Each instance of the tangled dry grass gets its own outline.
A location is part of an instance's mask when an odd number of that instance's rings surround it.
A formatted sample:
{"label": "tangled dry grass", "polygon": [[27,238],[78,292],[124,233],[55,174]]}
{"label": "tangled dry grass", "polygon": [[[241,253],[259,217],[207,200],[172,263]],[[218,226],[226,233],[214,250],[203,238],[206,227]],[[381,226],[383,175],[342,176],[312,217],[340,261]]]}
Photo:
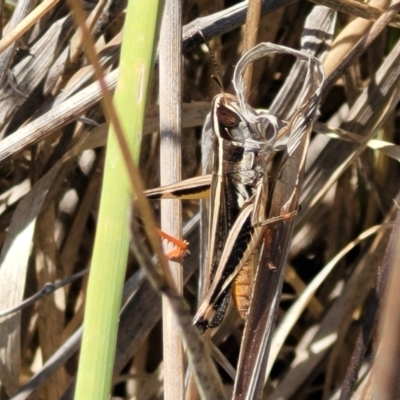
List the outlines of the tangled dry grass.
{"label": "tangled dry grass", "polygon": [[[398,2],[387,8],[384,1],[374,0],[367,5],[353,1],[320,1],[330,8],[328,33],[319,51],[326,73],[319,117],[312,134],[300,198],[300,213],[296,217],[277,316],[275,333],[271,338],[269,373],[263,392],[264,399],[396,399],[400,394],[396,378],[399,372],[398,324],[399,300],[394,286],[400,255],[398,250],[400,161],[398,103],[400,92],[400,46]],[[0,43],[0,177],[0,239],[2,248],[0,264],[0,399],[71,399],[76,376],[87,279],[95,235],[108,125],[100,105],[101,93],[83,51],[82,41],[66,2],[42,2],[43,10],[33,18],[34,23],[24,31],[11,29],[27,16],[32,16],[34,1],[20,0],[15,8],[2,3],[3,39]],[[210,41],[226,91],[230,92],[233,69],[243,50],[245,3],[198,0],[183,3],[183,49],[182,176],[186,178],[201,174],[201,130],[212,99],[220,90],[210,76],[216,73],[204,40]],[[131,254],[128,263],[114,370],[114,399],[154,399],[163,397],[163,374],[161,307],[160,294],[154,291]],[[98,54],[110,90],[115,88],[126,1],[112,0],[105,2],[85,2]],[[305,20],[316,6],[306,1],[264,1],[256,42],[271,42],[298,49],[304,36],[318,37],[318,31],[303,31]],[[255,108],[269,108],[286,81],[286,103],[275,104],[284,120],[290,113],[291,97],[303,83],[301,77],[288,82],[293,61],[290,57],[272,56],[255,64],[249,102]],[[213,334],[214,354],[227,394],[232,392],[243,332],[243,322],[232,307],[220,328]],[[140,172],[147,189],[159,185],[158,78],[156,70],[141,148]],[[197,221],[187,235],[192,255],[184,260],[185,298],[195,313],[200,275],[198,271],[201,240]],[[184,222],[198,220],[199,202],[187,201],[182,209]],[[196,398],[195,390],[188,384],[187,399]],[[154,204],[155,214],[159,215],[159,204]]]}

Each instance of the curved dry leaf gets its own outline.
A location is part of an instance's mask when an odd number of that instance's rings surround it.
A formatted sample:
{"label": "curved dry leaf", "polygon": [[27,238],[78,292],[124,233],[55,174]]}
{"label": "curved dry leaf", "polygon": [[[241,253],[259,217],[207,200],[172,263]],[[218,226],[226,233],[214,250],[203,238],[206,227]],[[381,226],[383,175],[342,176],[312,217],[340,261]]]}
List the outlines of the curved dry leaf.
{"label": "curved dry leaf", "polygon": [[[262,391],[273,323],[283,278],[284,264],[287,258],[290,234],[293,226],[292,221],[280,223],[276,228],[267,229],[263,239],[264,244],[261,254],[256,276],[251,303],[246,322],[239,359],[237,378],[234,387],[234,395],[240,398],[258,398]],[[239,67],[244,68],[247,63],[263,55],[270,54],[275,52],[293,55],[300,60],[304,61],[307,69],[305,83],[295,102],[298,108],[290,118],[287,128],[286,134],[289,138],[287,151],[290,157],[285,158],[273,191],[268,217],[271,218],[296,209],[299,195],[299,185],[301,181],[304,168],[304,163],[313,122],[316,117],[321,96],[321,91],[324,80],[324,74],[319,60],[312,56],[296,51],[265,43],[254,48],[249,56],[240,60],[234,77],[241,73]],[[242,85],[241,81],[237,77],[236,87],[238,91],[238,97],[240,102]],[[268,280],[270,287],[265,294],[265,284]],[[276,268],[280,269],[276,275],[271,271]],[[265,267],[272,264],[272,268]],[[267,242],[269,247],[265,246]]]}

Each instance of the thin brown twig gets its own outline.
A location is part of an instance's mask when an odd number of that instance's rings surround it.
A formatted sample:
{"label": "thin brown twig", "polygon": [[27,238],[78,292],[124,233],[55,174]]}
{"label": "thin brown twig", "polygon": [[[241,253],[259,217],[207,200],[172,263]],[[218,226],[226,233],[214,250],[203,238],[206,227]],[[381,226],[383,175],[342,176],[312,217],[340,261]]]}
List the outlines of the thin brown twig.
{"label": "thin brown twig", "polygon": [[[249,4],[248,9],[245,26],[245,30],[242,55],[246,53],[257,44],[258,32],[259,24],[261,13],[261,0],[249,0]],[[244,94],[246,99],[248,99],[250,94],[251,88],[253,69],[253,63],[247,66],[243,79],[245,84]]]}

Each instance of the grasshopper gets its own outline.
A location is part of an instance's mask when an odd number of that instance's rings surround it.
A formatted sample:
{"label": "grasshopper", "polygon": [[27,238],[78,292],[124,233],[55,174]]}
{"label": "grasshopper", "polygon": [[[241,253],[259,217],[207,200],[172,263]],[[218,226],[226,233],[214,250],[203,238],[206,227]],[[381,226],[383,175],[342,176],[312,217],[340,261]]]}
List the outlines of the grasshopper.
{"label": "grasshopper", "polygon": [[[222,92],[213,99],[208,126],[202,135],[212,135],[212,174],[146,192],[150,198],[194,198],[196,192],[203,193],[210,192],[210,203],[208,221],[208,252],[206,258],[206,270],[211,272],[211,284],[194,318],[194,323],[203,332],[220,324],[225,314],[231,297],[232,285],[240,315],[245,318],[251,290],[251,270],[252,256],[259,244],[265,230],[266,225],[289,218],[296,213],[296,209],[268,219],[268,167],[274,154],[279,151],[285,151],[285,157],[290,157],[297,147],[305,131],[305,127],[315,119],[320,97],[320,92],[323,82],[323,72],[319,61],[315,58],[285,47],[267,43],[262,43],[245,54],[238,63],[234,72],[233,80],[236,96]],[[264,110],[255,110],[246,103],[243,93],[243,75],[246,65],[258,58],[275,53],[290,54],[307,63],[307,79],[317,80],[318,84],[316,92],[310,98],[306,98],[306,90],[301,98],[301,104],[289,121],[282,121]],[[189,197],[185,196],[185,192],[189,193]]]}

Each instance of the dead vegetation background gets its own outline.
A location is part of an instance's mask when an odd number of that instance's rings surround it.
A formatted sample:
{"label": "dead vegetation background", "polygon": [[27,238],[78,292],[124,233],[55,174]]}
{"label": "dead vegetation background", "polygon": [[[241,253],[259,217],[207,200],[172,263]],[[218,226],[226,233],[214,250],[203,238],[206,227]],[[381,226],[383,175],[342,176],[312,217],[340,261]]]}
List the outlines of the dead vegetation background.
{"label": "dead vegetation background", "polygon": [[[374,21],[386,7],[385,2],[375,1],[370,3],[330,1],[328,5],[338,10],[332,49],[328,49],[324,64],[328,78],[315,131],[334,132],[326,126],[342,129],[340,140],[313,133],[300,203],[277,320],[280,330],[272,342],[272,354],[278,349],[263,396],[270,399],[400,398],[400,392],[389,385],[391,397],[377,396],[373,389],[392,375],[383,367],[398,355],[396,329],[399,311],[398,296],[390,297],[390,266],[399,266],[397,222],[392,225],[398,211],[400,159],[399,142],[399,35],[394,12],[383,14],[381,29]],[[1,399],[69,399],[76,375],[87,275],[96,227],[107,127],[99,101],[101,96],[82,50],[82,44],[66,3],[48,2],[48,8],[27,33],[13,37],[0,55],[0,225],[1,229],[0,312],[13,311],[0,322],[0,363]],[[210,76],[216,73],[208,51],[196,33],[201,29],[214,50],[225,89],[230,92],[233,69],[242,52],[244,13],[232,14],[233,1],[185,1],[183,7],[184,37],[182,174],[185,179],[201,172],[201,128],[212,99],[220,90]],[[142,276],[133,257],[128,263],[126,295],[130,300],[122,313],[115,366],[114,399],[154,399],[163,397],[161,300]],[[115,86],[125,2],[114,0],[101,4],[86,1],[85,6],[91,19],[99,57],[108,76],[110,89]],[[257,42],[268,41],[298,49],[305,19],[314,7],[313,2],[295,1],[264,2]],[[287,77],[293,62],[289,57],[270,57],[255,65],[249,104],[256,108],[268,108]],[[159,138],[157,131],[158,78],[156,72],[142,147],[140,168],[147,188],[158,186]],[[238,359],[243,323],[233,309],[212,339],[223,354],[220,372],[228,393],[232,390],[232,376]],[[198,281],[199,230],[195,226],[189,237],[191,256],[185,259],[185,297],[195,312]],[[16,5],[2,4],[3,39],[38,4],[22,0]],[[184,222],[198,213],[198,202],[192,201],[184,204]],[[381,304],[386,295],[390,318],[385,321]],[[35,300],[15,312],[16,306],[37,293]],[[375,356],[378,344],[382,343],[383,365]],[[349,52],[361,39],[360,52]],[[378,323],[389,325],[378,336]],[[74,282],[62,286],[72,275]],[[59,290],[49,284],[61,282]],[[372,31],[378,36],[369,42]],[[340,64],[350,54],[347,65]],[[308,288],[308,298],[301,297]],[[156,215],[160,205],[154,204]]]}

